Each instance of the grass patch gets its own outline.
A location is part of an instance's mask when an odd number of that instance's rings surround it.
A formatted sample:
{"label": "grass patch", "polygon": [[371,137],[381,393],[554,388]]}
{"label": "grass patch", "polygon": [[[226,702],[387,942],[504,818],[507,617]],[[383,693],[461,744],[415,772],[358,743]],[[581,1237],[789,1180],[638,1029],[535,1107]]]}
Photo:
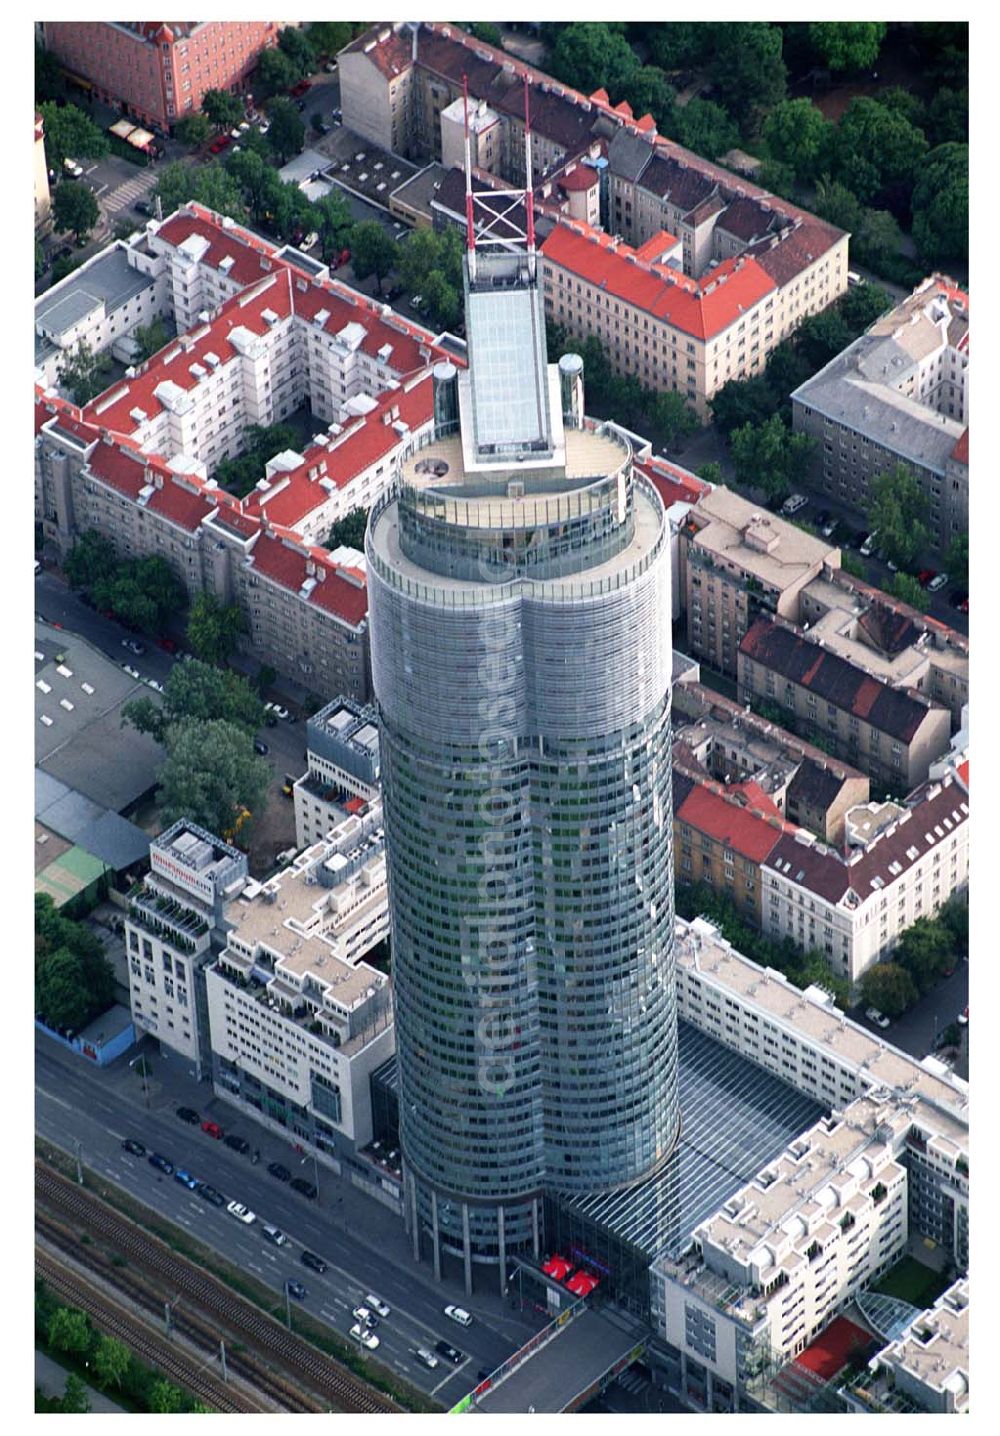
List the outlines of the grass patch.
{"label": "grass patch", "polygon": [[[284,1304],[275,1307],[275,1293],[227,1262],[214,1251],[191,1238],[181,1229],[84,1166],[84,1186],[138,1226],[263,1310],[285,1325]],[[388,1395],[407,1411],[440,1413],[442,1406],[371,1357],[361,1357],[353,1345],[326,1326],[301,1311],[292,1309],[292,1331],[338,1361],[372,1387]],[[35,1154],[64,1176],[76,1177],[76,1163],[67,1154],[50,1143],[36,1138]]]}
{"label": "grass patch", "polygon": [[921,1309],[929,1308],[941,1293],[952,1283],[947,1274],[939,1272],[919,1262],[910,1255],[906,1255],[870,1290],[905,1301]]}

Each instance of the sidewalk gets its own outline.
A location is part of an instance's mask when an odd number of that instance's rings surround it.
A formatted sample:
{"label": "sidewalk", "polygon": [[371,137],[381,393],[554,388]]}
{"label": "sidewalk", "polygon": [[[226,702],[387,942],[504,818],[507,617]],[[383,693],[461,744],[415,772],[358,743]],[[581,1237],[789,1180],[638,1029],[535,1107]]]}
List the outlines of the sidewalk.
{"label": "sidewalk", "polygon": [[[35,1349],[35,1383],[47,1396],[60,1397],[64,1394],[68,1370],[41,1351]],[[128,1414],[123,1407],[118,1405],[86,1383],[85,1389],[90,1405],[90,1413],[119,1414]]]}

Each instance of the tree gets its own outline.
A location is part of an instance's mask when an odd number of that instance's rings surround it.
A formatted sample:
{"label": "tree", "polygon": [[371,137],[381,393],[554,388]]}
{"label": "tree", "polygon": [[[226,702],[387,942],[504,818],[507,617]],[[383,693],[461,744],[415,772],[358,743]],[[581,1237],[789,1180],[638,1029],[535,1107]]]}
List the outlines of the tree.
{"label": "tree", "polygon": [[297,26],[288,26],[278,31],[278,48],[299,68],[299,79],[310,73],[315,63],[316,54],[311,33]]}
{"label": "tree", "polygon": [[352,263],[355,275],[362,279],[374,273],[376,279],[377,289],[380,294],[382,281],[394,267],[398,257],[399,247],[378,221],[363,221],[353,227],[350,233],[350,246],[352,254]]}
{"label": "tree", "polygon": [[298,440],[295,431],[287,424],[281,423],[269,426],[249,425],[244,434],[244,453],[240,458],[221,461],[216,467],[215,476],[219,484],[238,496],[247,494],[263,476],[268,461],[278,453],[292,448]]}
{"label": "tree", "polygon": [[160,199],[164,216],[168,215],[193,199],[238,221],[244,221],[247,216],[238,185],[220,163],[214,162],[190,166],[177,162],[171,162],[162,169],[154,194]]}
{"label": "tree", "polygon": [[89,1350],[92,1338],[92,1334],[87,1317],[83,1311],[60,1306],[56,1308],[49,1322],[48,1337],[50,1344],[57,1350],[76,1356],[82,1356]]}
{"label": "tree", "polygon": [[288,90],[297,83],[301,76],[299,69],[289,56],[279,49],[268,49],[263,51],[258,62],[256,75],[258,86],[266,96],[278,95]]}
{"label": "tree", "polygon": [[210,89],[204,93],[202,100],[202,110],[212,126],[217,130],[229,130],[241,123],[244,116],[244,104],[240,97],[226,90]]}
{"label": "tree", "polygon": [[66,576],[73,588],[88,591],[98,578],[118,565],[114,546],[107,538],[95,530],[86,530],[75,542],[64,564]]}
{"label": "tree", "polygon": [[928,603],[927,596],[917,579],[908,573],[898,572],[893,577],[889,590],[891,595],[921,612],[927,611]]}
{"label": "tree", "polygon": [[487,44],[503,49],[501,31],[497,25],[491,22],[468,22],[462,26],[470,33]]}
{"label": "tree", "polygon": [[561,31],[551,54],[549,65],[554,76],[588,95],[600,88],[605,88],[613,102],[628,98],[630,83],[640,69],[639,60],[625,38],[601,22],[583,21],[569,24]]}
{"label": "tree", "polygon": [[86,340],[81,338],[75,348],[65,351],[65,356],[57,367],[58,384],[71,395],[75,403],[82,406],[88,403],[104,390],[107,384],[108,360],[104,355],[94,354]]}
{"label": "tree", "polygon": [[114,992],[114,975],[99,941],[87,927],[60,914],[47,894],[35,894],[35,994],[36,1012],[42,1014],[52,1027],[79,1029],[112,1004]]}
{"label": "tree", "polygon": [[796,193],[796,184],[795,173],[791,165],[771,157],[762,160],[756,176],[756,183],[763,189],[786,198],[794,198]]}
{"label": "tree", "polygon": [[947,929],[925,917],[918,919],[903,932],[895,951],[895,961],[908,972],[921,996],[931,988],[949,965],[952,954],[952,945]]}
{"label": "tree", "polygon": [[916,127],[923,129],[926,111],[923,103],[919,96],[911,90],[900,86],[894,86],[879,92],[879,103],[901,115]]}
{"label": "tree", "polygon": [[218,665],[224,665],[235,649],[238,638],[244,627],[242,615],[239,609],[232,605],[222,605],[213,592],[204,591],[196,596],[191,605],[187,627],[187,640],[193,652],[207,663]]}
{"label": "tree", "polygon": [[53,226],[59,232],[72,231],[76,239],[85,239],[99,219],[99,208],[92,190],[86,185],[73,181],[64,181],[55,188],[52,197]]}
{"label": "tree", "polygon": [[922,166],[913,191],[913,237],[923,259],[929,264],[951,259],[966,262],[968,254],[968,145],[948,142],[931,151]]}
{"label": "tree", "polygon": [[796,332],[795,345],[797,354],[806,361],[812,373],[822,368],[834,357],[850,344],[854,337],[843,316],[834,305],[804,319]]}
{"label": "tree", "polygon": [[253,734],[262,726],[264,715],[259,699],[243,675],[195,659],[172,667],[164,688],[162,707],[146,696],[126,703],[122,710],[122,725],[128,723],[139,731],[149,733],[158,742],[163,742],[168,728],[175,723],[190,719],[201,721],[222,720]]}
{"label": "tree", "polygon": [[969,904],[967,894],[955,893],[941,908],[937,917],[937,922],[947,932],[952,945],[953,952],[961,956],[967,956],[969,951]]}
{"label": "tree", "polygon": [[185,604],[186,590],[167,561],[160,556],[148,556],[131,563],[130,568],[136,584],[143,597],[153,606],[154,614],[150,631],[160,631]]}
{"label": "tree", "polygon": [[663,432],[667,447],[673,447],[693,434],[700,426],[696,415],[682,395],[676,391],[671,390],[656,394],[651,407],[650,419],[653,426]]}
{"label": "tree", "polygon": [[162,318],[157,315],[148,326],[137,326],[132,332],[131,336],[139,344],[139,351],[138,362],[143,362],[150,358],[167,344],[169,337],[166,326]]}
{"label": "tree", "polygon": [[836,130],[835,145],[840,175],[847,186],[860,200],[866,200],[884,186],[896,182],[910,183],[927,149],[925,135],[899,113],[866,96],[858,96],[853,99],[841,118]]}
{"label": "tree", "polygon": [[797,178],[804,181],[812,178],[822,165],[832,140],[833,127],[810,100],[801,98],[781,102],[773,109],[764,124],[763,135],[773,156],[791,166]]}
{"label": "tree", "polygon": [[643,38],[649,51],[652,62],[666,71],[677,70],[701,64],[709,55],[713,42],[715,26],[707,23],[686,21],[672,21],[668,23],[652,23],[643,27]]}
{"label": "tree", "polygon": [[398,247],[397,268],[400,281],[406,290],[414,292],[422,287],[424,276],[434,268],[439,268],[440,248],[440,236],[428,228],[420,228],[412,231]]}
{"label": "tree", "polygon": [[82,265],[83,259],[81,255],[71,254],[58,258],[52,266],[51,282],[54,286]]}
{"label": "tree", "polygon": [[629,84],[628,100],[637,119],[648,113],[652,115],[660,133],[671,133],[675,130],[677,117],[675,92],[662,70],[654,66],[645,66],[636,73]]}
{"label": "tree", "polygon": [[63,1395],[59,1403],[59,1410],[64,1414],[86,1414],[91,1410],[89,1398],[83,1381],[74,1371],[67,1374]]}
{"label": "tree", "polygon": [[40,105],[47,101],[52,101],[63,92],[63,72],[54,54],[36,41],[35,46],[35,68],[34,72],[36,104]]}
{"label": "tree", "polygon": [[225,161],[225,167],[228,173],[238,184],[244,201],[253,219],[259,223],[268,211],[277,188],[281,183],[273,168],[257,152],[242,150],[238,152],[230,152]]}
{"label": "tree", "polygon": [[741,483],[760,489],[770,498],[778,499],[786,497],[789,491],[787,459],[788,432],[779,415],[773,414],[762,424],[746,423],[729,435],[729,442],[737,480]]}
{"label": "tree", "polygon": [[439,270],[435,269],[426,275],[423,291],[425,306],[428,317],[434,326],[443,330],[453,328],[461,317],[462,306],[459,294]]}
{"label": "tree", "polygon": [[918,996],[917,989],[908,971],[897,963],[877,963],[865,971],[860,980],[861,1001],[868,1006],[872,1006],[891,1017],[898,1017],[916,1001]]}
{"label": "tree", "polygon": [[49,167],[61,174],[65,158],[100,158],[108,152],[109,144],[104,134],[83,111],[73,105],[60,106],[52,101],[39,106],[44,124],[44,144]]}
{"label": "tree", "polygon": [[808,25],[808,39],[819,61],[831,71],[869,70],[875,65],[887,28],[886,22],[813,22]]}
{"label": "tree", "polygon": [[712,101],[695,98],[677,112],[675,121],[678,136],[682,144],[695,153],[710,159],[715,159],[737,145],[740,137],[736,123],[721,106]]}
{"label": "tree", "polygon": [[174,126],[174,136],[181,143],[191,147],[199,147],[207,143],[212,134],[212,125],[207,115],[201,112],[183,116]]}
{"label": "tree", "polygon": [[841,569],[848,574],[861,579],[865,578],[865,564],[858,555],[845,548],[841,553]]}
{"label": "tree", "polygon": [[34,246],[34,270],[36,282],[41,277],[47,267],[47,262],[45,252],[41,243],[36,238]]}
{"label": "tree", "polygon": [[149,1408],[151,1412],[159,1414],[171,1414],[181,1412],[184,1405],[184,1396],[180,1389],[175,1386],[164,1378],[160,1378],[153,1382],[150,1388],[149,1397]]}
{"label": "tree", "polygon": [[35,978],[35,1013],[43,1018],[47,1026],[54,1029],[77,1031],[86,1026],[94,1014],[92,997],[83,986],[81,964],[77,956],[67,948],[60,948],[36,959]]}
{"label": "tree", "polygon": [[321,21],[309,23],[308,35],[314,51],[318,55],[333,57],[350,42],[356,28],[351,22]]}
{"label": "tree", "polygon": [[827,175],[823,175],[816,186],[815,207],[816,213],[839,228],[852,232],[856,231],[860,222],[861,206],[855,194],[845,185]]}
{"label": "tree", "polygon": [[357,506],[332,525],[326,546],[331,550],[343,545],[363,551],[369,511]]}
{"label": "tree", "polygon": [[745,136],[757,134],[762,117],[785,97],[786,68],[782,58],[782,32],[776,24],[750,21],[730,23],[718,26],[714,58],[711,67],[712,78],[724,106],[737,121]]}
{"label": "tree", "polygon": [[958,588],[968,589],[969,542],[967,532],[955,537],[951,542],[947,551],[946,561],[948,574]]}
{"label": "tree", "polygon": [[354,222],[344,196],[335,190],[321,198],[313,204],[313,224],[320,237],[321,250],[324,260],[332,259],[338,251],[345,247],[345,243]]}
{"label": "tree", "polygon": [[899,224],[888,210],[864,207],[861,212],[860,221],[852,240],[855,254],[859,261],[874,268],[883,264],[886,260],[899,253],[902,236]]}
{"label": "tree", "polygon": [[969,100],[967,88],[957,89],[942,87],[932,98],[927,108],[925,130],[930,144],[935,148],[950,142],[964,144],[968,143],[968,118]]}
{"label": "tree", "polygon": [[852,333],[856,337],[866,330],[878,318],[892,308],[893,301],[885,290],[873,283],[865,283],[848,288],[838,302],[837,307]]}
{"label": "tree", "polygon": [[730,437],[735,429],[748,423],[755,424],[764,423],[775,411],[774,396],[766,379],[760,376],[745,380],[731,379],[717,391],[710,402],[714,421],[725,436]]}
{"label": "tree", "polygon": [[270,126],[268,139],[282,163],[301,152],[305,139],[305,125],[294,103],[286,98],[280,97],[271,101],[268,111]]}
{"label": "tree", "polygon": [[911,469],[905,463],[896,463],[892,468],[876,475],[871,485],[867,514],[871,529],[878,532],[880,550],[902,567],[908,566],[928,543],[929,532],[926,522],[929,507],[927,498]]}
{"label": "tree", "polygon": [[725,484],[725,477],[721,465],[715,461],[710,461],[701,465],[697,470],[697,477],[707,483],[717,486]]}
{"label": "tree", "polygon": [[113,1337],[102,1334],[99,1338],[93,1357],[94,1373],[100,1384],[105,1387],[121,1388],[130,1365],[131,1353],[126,1345]]}
{"label": "tree", "polygon": [[166,827],[182,816],[222,836],[236,830],[245,842],[246,828],[239,825],[245,808],[251,820],[263,805],[271,771],[267,763],[254,754],[251,737],[244,729],[223,720],[200,721],[188,718],[170,726],[163,737],[168,757],[158,771],[160,820]]}

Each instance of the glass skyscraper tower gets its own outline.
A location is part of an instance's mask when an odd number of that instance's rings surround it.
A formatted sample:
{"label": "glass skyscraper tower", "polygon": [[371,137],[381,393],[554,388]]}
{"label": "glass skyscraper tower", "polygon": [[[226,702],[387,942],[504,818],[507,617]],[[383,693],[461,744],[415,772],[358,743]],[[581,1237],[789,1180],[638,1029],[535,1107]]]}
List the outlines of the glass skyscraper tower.
{"label": "glass skyscraper tower", "polygon": [[542,1194],[609,1190],[645,1179],[672,1154],[679,1128],[673,926],[670,691],[671,609],[669,529],[659,496],[633,466],[629,441],[613,427],[585,421],[579,359],[546,364],[544,316],[534,253],[529,181],[525,243],[475,233],[471,195],[465,285],[469,370],[435,369],[435,434],[408,452],[398,482],[372,512],[366,539],[374,687],[381,718],[381,754],[391,910],[401,1133],[408,1222],[416,1254],[462,1256],[468,1286],[473,1262],[499,1262],[502,1283],[508,1253],[541,1248]]}

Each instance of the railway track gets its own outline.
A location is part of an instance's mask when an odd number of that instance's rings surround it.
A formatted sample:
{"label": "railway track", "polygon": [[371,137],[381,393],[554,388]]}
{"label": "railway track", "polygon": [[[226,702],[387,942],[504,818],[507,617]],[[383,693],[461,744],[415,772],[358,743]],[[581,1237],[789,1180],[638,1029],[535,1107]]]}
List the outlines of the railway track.
{"label": "railway track", "polygon": [[[45,1213],[39,1211],[36,1215],[36,1236],[90,1274],[97,1275],[105,1286],[111,1286],[136,1306],[148,1311],[157,1324],[163,1319],[164,1303],[174,1295],[175,1289],[130,1269],[118,1267],[94,1246],[82,1245],[77,1234]],[[227,1355],[227,1369],[263,1397],[262,1405],[255,1409],[313,1413],[325,1410],[324,1404],[301,1391],[250,1352],[239,1350],[231,1343]],[[220,1333],[217,1323],[206,1319],[195,1310],[178,1309],[172,1303],[171,1328],[212,1360],[217,1356]]]}
{"label": "railway track", "polygon": [[[400,1408],[385,1395],[364,1383],[347,1368],[289,1332],[274,1319],[122,1216],[98,1197],[36,1160],[35,1181],[36,1207],[44,1206],[75,1219],[88,1231],[107,1240],[114,1249],[187,1300],[191,1309],[214,1319],[212,1329],[227,1328],[253,1356],[268,1361],[273,1376],[291,1383],[286,1389],[303,1397],[314,1392],[323,1404],[298,1409],[333,1409],[348,1413],[398,1412]],[[122,1269],[115,1268],[115,1282]]]}
{"label": "railway track", "polygon": [[261,1412],[269,1408],[230,1386],[210,1372],[199,1370],[197,1362],[150,1328],[142,1318],[132,1315],[109,1297],[92,1286],[58,1255],[36,1248],[35,1270],[58,1296],[87,1313],[99,1330],[120,1340],[141,1359],[189,1391],[212,1410],[223,1413]]}

